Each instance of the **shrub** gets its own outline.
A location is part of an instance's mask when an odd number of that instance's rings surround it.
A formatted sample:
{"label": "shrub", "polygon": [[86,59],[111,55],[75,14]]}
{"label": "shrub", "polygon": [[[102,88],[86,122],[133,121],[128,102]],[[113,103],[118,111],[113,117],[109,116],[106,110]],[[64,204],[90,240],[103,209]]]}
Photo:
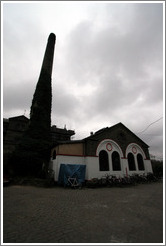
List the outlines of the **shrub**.
{"label": "shrub", "polygon": [[163,161],[157,160],[151,160],[153,172],[156,177],[162,177],[163,175]]}

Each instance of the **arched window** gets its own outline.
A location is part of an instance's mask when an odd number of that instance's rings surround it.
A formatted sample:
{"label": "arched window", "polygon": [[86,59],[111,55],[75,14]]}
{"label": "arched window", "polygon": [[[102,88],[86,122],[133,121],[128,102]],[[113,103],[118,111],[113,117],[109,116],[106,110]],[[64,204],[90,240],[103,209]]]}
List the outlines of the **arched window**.
{"label": "arched window", "polygon": [[101,150],[99,154],[99,170],[102,171],[109,171],[109,166],[108,155],[106,151],[105,150]]}
{"label": "arched window", "polygon": [[128,160],[129,170],[132,171],[136,170],[135,162],[134,157],[135,156],[131,153],[128,153]]}
{"label": "arched window", "polygon": [[115,150],[112,154],[112,161],[113,171],[120,171],[121,170],[120,159],[119,153],[116,151]]}
{"label": "arched window", "polygon": [[145,170],[144,165],[144,163],[142,155],[139,153],[138,155],[137,153],[137,157],[138,169],[141,170]]}
{"label": "arched window", "polygon": [[54,150],[53,153],[53,160],[56,159],[56,150]]}

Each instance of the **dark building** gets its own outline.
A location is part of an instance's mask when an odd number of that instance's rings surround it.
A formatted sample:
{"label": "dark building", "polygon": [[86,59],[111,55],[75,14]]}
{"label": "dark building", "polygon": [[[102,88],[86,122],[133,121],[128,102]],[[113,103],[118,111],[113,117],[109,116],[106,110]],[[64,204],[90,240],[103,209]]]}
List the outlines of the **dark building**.
{"label": "dark building", "polygon": [[72,130],[68,130],[65,128],[57,128],[54,124],[51,128],[51,134],[52,146],[54,146],[62,141],[69,141],[71,140],[71,136],[75,135],[75,132]]}
{"label": "dark building", "polygon": [[19,143],[21,139],[23,134],[27,129],[29,121],[29,119],[23,115],[20,116],[12,117],[8,119],[3,119],[3,153],[4,165],[7,163],[11,155]]}
{"label": "dark building", "polygon": [[[8,119],[3,118],[3,153],[4,165],[7,164],[8,160],[18,144],[19,144],[24,132],[27,130],[29,123],[29,119],[23,115],[20,116],[12,117]],[[54,146],[60,142],[62,141],[66,141],[71,140],[71,136],[72,136],[76,133],[72,130],[68,130],[65,128],[59,128],[54,125],[54,126],[51,127],[51,145]]]}

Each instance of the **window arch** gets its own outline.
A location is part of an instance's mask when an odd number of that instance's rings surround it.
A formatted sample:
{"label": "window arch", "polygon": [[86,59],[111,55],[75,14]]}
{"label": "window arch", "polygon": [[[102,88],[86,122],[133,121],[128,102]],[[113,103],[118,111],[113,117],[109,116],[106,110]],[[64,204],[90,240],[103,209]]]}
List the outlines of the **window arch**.
{"label": "window arch", "polygon": [[112,163],[113,171],[120,171],[121,170],[120,157],[119,153],[116,151],[115,150],[112,154]]}
{"label": "window arch", "polygon": [[108,154],[105,150],[101,150],[99,154],[99,170],[102,171],[109,171],[109,167]]}
{"label": "window arch", "polygon": [[128,157],[127,155],[128,159],[129,170],[132,171],[136,170],[136,168],[134,156],[132,153],[128,153]]}
{"label": "window arch", "polygon": [[138,168],[140,170],[145,170],[143,158],[141,154],[139,154],[141,153],[137,154],[137,158]]}

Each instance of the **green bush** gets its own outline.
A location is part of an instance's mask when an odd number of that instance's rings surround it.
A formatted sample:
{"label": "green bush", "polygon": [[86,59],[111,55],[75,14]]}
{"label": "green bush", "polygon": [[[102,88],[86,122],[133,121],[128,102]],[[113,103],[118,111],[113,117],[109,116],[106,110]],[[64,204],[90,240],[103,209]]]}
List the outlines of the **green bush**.
{"label": "green bush", "polygon": [[162,177],[163,175],[163,161],[155,160],[151,160],[153,172],[156,177]]}

